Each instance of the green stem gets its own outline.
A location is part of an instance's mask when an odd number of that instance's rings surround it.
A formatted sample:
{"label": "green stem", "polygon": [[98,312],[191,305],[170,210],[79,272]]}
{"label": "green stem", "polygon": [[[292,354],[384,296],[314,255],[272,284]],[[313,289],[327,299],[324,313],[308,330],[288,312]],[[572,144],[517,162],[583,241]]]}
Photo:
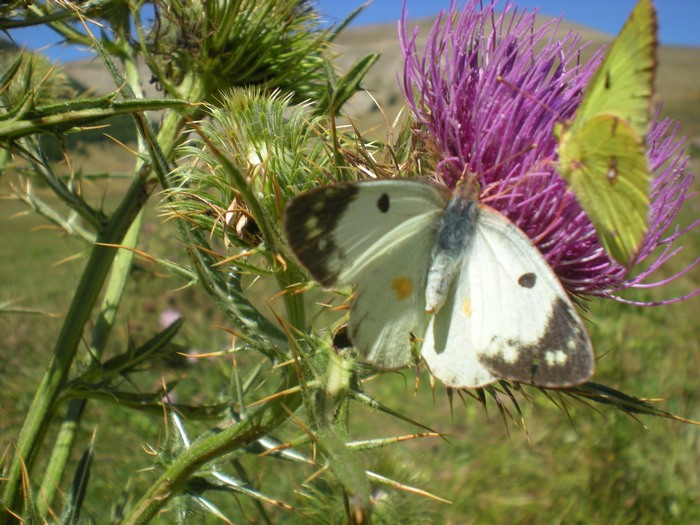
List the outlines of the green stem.
{"label": "green stem", "polygon": [[[43,480],[37,504],[41,516],[45,518],[58,488],[73,447],[87,399],[72,399],[69,404],[67,415],[61,425]],[[102,355],[112,329],[123,294],[135,254],[129,250],[119,250],[116,255],[99,314],[92,336],[90,347],[90,353],[98,360]],[[135,247],[138,241],[144,215],[143,209],[134,221],[121,244],[127,247]]]}
{"label": "green stem", "polygon": [[[83,336],[83,331],[98,297],[117,251],[112,248],[97,245],[93,248],[68,311],[45,374],[37,390],[20,433],[7,478],[3,496],[4,508],[0,509],[0,523],[6,523],[15,519],[12,514],[18,515],[22,508],[20,493],[22,472],[31,473],[38,452],[49,426],[57,398],[67,381],[71,365]],[[132,183],[120,206],[105,226],[98,238],[98,243],[119,244],[138,213],[146,202],[150,193],[146,177],[148,170],[143,169]]]}
{"label": "green stem", "polygon": [[[200,466],[225,454],[243,447],[268,434],[289,418],[289,413],[294,411],[301,403],[301,395],[297,393],[272,399],[259,407],[246,412],[246,418],[232,426],[196,442],[180,456],[176,460],[151,487],[123,521],[124,525],[146,524],[184,487],[188,479]],[[286,380],[277,392],[282,392],[297,384],[297,379],[293,370],[287,374]]]}
{"label": "green stem", "polygon": [[[302,332],[306,332],[306,323],[307,323],[305,310],[304,293],[286,293],[283,295],[287,316],[287,320],[291,327]],[[300,273],[293,270],[289,270],[277,276],[277,281],[281,291],[285,291],[291,286],[300,282],[301,278]]]}
{"label": "green stem", "polygon": [[[48,508],[52,503],[64,472],[77,435],[87,399],[74,399],[69,402],[67,415],[60,428],[42,483],[40,493],[44,496],[38,499],[38,509],[42,517],[46,518]],[[126,285],[135,255],[131,250],[118,250],[116,254],[98,317],[91,338],[90,353],[96,360],[102,356],[110,335]],[[127,82],[135,97],[140,100],[144,95],[140,86],[140,75],[137,68],[133,49],[129,44],[129,19],[125,18],[122,24],[115,28],[122,52],[121,56]],[[144,212],[141,208],[122,241],[122,246],[134,248],[137,244],[144,219]],[[139,152],[146,153],[148,148],[143,136],[139,135]],[[142,157],[137,157],[134,173],[139,173],[143,166]]]}

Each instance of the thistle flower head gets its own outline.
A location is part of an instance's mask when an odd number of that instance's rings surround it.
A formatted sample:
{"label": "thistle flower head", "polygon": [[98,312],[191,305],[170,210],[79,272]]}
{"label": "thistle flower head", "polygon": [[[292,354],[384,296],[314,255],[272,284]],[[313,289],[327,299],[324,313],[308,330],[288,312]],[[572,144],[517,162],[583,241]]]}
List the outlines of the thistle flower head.
{"label": "thistle flower head", "polygon": [[[682,144],[671,121],[654,119],[647,140],[649,163],[653,173],[648,233],[632,268],[625,268],[610,258],[600,244],[594,227],[556,170],[557,144],[553,131],[555,125],[574,116],[588,81],[604,57],[598,51],[586,65],[580,64],[580,36],[571,32],[562,38],[556,38],[557,20],[535,28],[535,13],[521,12],[507,1],[501,14],[495,13],[495,0],[484,6],[477,0],[469,0],[460,13],[453,2],[448,13],[442,12],[429,34],[422,54],[417,51],[418,29],[408,34],[406,9],[399,25],[399,36],[404,59],[403,92],[416,121],[421,126],[423,138],[440,157],[435,166],[436,177],[451,188],[461,179],[475,177],[480,189],[480,200],[498,210],[529,235],[551,265],[566,289],[576,294],[617,297],[619,290],[640,286],[649,287],[648,278],[677,253],[676,243],[689,228],[664,236],[688,195],[693,176],[687,170]],[[643,262],[645,271],[635,273]],[[688,271],[694,263],[673,278]]]}
{"label": "thistle flower head", "polygon": [[76,93],[64,71],[40,54],[8,48],[0,56],[0,69],[3,73],[5,84],[0,86],[0,114],[11,111],[18,105],[26,103],[26,97],[31,96],[33,106],[53,104],[74,97]]}
{"label": "thistle flower head", "polygon": [[257,0],[240,0],[236,2],[195,0],[190,2],[172,2],[156,3],[157,22],[151,35],[151,50],[156,59],[154,74],[165,89],[174,91],[181,96],[198,94],[206,100],[213,103],[221,90],[233,87],[258,86],[293,94],[296,102],[318,98],[326,89],[323,73],[325,43],[330,31],[321,27],[320,17],[310,2],[295,0],[281,0],[273,2],[261,2]]}

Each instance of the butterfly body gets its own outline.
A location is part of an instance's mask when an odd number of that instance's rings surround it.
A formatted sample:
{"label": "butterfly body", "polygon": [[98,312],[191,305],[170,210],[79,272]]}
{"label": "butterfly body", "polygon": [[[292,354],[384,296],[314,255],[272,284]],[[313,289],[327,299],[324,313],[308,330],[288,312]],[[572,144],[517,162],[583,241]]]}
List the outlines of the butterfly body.
{"label": "butterfly body", "polygon": [[349,322],[349,337],[364,358],[381,368],[394,369],[410,364],[413,344],[418,344],[431,373],[451,387],[480,387],[502,378],[546,386],[567,386],[585,381],[593,372],[593,356],[590,340],[574,308],[549,265],[526,235],[505,217],[459,189],[453,194],[441,186],[408,179],[339,184],[306,192],[289,203],[285,222],[288,240],[298,259],[320,283],[329,288],[357,284]]}
{"label": "butterfly body", "polygon": [[469,249],[474,237],[474,233],[478,220],[479,206],[476,201],[465,198],[460,194],[451,198],[446,207],[437,232],[429,270],[427,276],[425,299],[427,312],[432,314],[442,306],[446,300],[449,288],[460,268],[460,264]]}

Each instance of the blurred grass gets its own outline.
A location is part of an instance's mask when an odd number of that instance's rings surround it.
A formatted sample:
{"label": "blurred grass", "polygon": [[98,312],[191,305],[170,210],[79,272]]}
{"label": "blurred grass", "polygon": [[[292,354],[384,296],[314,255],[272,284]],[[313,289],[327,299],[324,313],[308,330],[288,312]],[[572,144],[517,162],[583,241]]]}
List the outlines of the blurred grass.
{"label": "blurred grass", "polygon": [[[402,520],[408,523],[646,523],[700,523],[700,428],[645,416],[639,421],[604,407],[598,413],[575,401],[568,402],[571,419],[531,388],[532,402],[521,401],[527,430],[504,421],[493,402],[486,413],[473,399],[454,399],[452,411],[441,385],[432,392],[424,374],[416,393],[414,370],[384,375],[363,385],[378,400],[427,426],[449,435],[449,443],[435,438],[406,442],[388,451],[367,454],[367,463],[379,469],[409,472],[416,486],[452,501],[452,506],[429,501],[421,502],[424,512]],[[0,395],[0,447],[8,447],[18,430],[53,347],[53,342],[84,262],[80,257],[55,266],[58,261],[85,253],[86,247],[58,233],[15,201],[3,200],[0,205],[0,302],[19,299],[18,306],[36,307],[59,316],[0,314],[0,373],[4,379]],[[659,308],[641,308],[599,301],[592,304],[589,324],[598,359],[595,380],[635,396],[662,398],[659,407],[687,418],[700,420],[700,328],[700,298]],[[135,494],[147,486],[157,473],[146,470],[154,463],[147,451],[164,440],[164,416],[140,413],[115,405],[89,402],[81,442],[85,446],[94,427],[98,427],[96,457],[86,509],[103,523],[128,483]],[[179,310],[188,318],[177,341],[185,346],[211,352],[229,346],[231,337],[217,327],[227,323],[209,301],[193,289],[178,290],[185,283],[165,277],[147,263],[139,263],[133,274],[110,349],[112,354],[124,349],[130,340],[141,342],[159,329],[158,314],[171,307]],[[679,119],[692,145],[700,138],[700,96],[696,76],[700,54],[698,49],[661,49],[658,91],[665,103],[664,114]],[[157,390],[163,378],[183,378],[175,393],[182,402],[214,402],[230,382],[231,357],[202,360],[193,365],[168,363],[145,374],[140,387]],[[420,430],[362,407],[352,407],[350,427],[358,437],[382,437],[412,433]],[[271,469],[251,472],[264,491],[285,499],[314,468],[287,467],[270,458]],[[171,224],[163,223],[151,207],[140,247],[145,251],[181,258],[182,251]],[[128,172],[132,159],[119,147],[109,145],[87,150],[83,161],[74,162],[94,171]],[[673,285],[629,297],[659,300],[700,288],[700,273],[696,270]],[[111,197],[124,189],[115,181],[85,186],[91,200],[110,208]],[[700,233],[688,234],[684,251],[671,269],[680,269],[700,253]],[[299,515],[267,507],[278,523],[307,523]],[[698,199],[686,206],[680,222],[686,225],[700,215]],[[379,93],[380,102],[401,102],[395,89]],[[0,195],[8,195],[12,174],[0,177]],[[281,432],[282,439],[300,434],[290,423]],[[241,512],[252,517],[251,505],[241,498]],[[373,74],[387,75],[381,65]],[[205,429],[207,422],[187,426]],[[49,201],[50,196],[39,188],[38,193]],[[257,469],[260,463],[243,461]],[[240,512],[228,501],[233,514]]]}

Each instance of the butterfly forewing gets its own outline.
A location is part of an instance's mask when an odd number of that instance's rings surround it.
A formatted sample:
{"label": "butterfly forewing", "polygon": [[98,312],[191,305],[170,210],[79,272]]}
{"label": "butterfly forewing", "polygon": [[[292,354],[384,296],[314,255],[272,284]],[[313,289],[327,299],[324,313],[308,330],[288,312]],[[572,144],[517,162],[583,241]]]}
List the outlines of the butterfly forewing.
{"label": "butterfly forewing", "polygon": [[578,384],[588,379],[593,371],[593,355],[590,340],[574,308],[550,267],[526,235],[504,217],[487,207],[482,207],[478,220],[474,241],[463,259],[461,269],[455,280],[447,302],[430,323],[425,334],[422,354],[433,374],[451,387],[479,387],[501,378],[548,387],[563,387]]}
{"label": "butterfly forewing", "polygon": [[304,193],[289,203],[286,216],[286,229],[289,242],[298,259],[320,283],[327,287],[357,284],[349,321],[349,335],[354,345],[364,358],[382,368],[392,369],[408,365],[412,339],[421,333],[426,323],[424,288],[432,248],[439,218],[449,198],[449,192],[442,187],[414,180],[384,180],[330,186]]}
{"label": "butterfly forewing", "polygon": [[631,124],[640,140],[644,140],[648,130],[650,108],[656,64],[657,34],[657,20],[655,11],[651,0],[640,0],[612,45],[604,61],[591,79],[583,100],[577,111],[572,129],[582,125],[588,119],[600,114],[608,114],[622,119]]}
{"label": "butterfly forewing", "polygon": [[404,180],[381,180],[372,182],[339,184],[320,188],[306,192],[293,199],[287,208],[285,226],[288,241],[296,256],[316,280],[326,287],[341,286],[355,283],[360,275],[368,270],[373,260],[390,252],[404,242],[411,242],[415,231],[428,225],[433,225],[449,198],[449,193],[444,189],[433,184]]}

